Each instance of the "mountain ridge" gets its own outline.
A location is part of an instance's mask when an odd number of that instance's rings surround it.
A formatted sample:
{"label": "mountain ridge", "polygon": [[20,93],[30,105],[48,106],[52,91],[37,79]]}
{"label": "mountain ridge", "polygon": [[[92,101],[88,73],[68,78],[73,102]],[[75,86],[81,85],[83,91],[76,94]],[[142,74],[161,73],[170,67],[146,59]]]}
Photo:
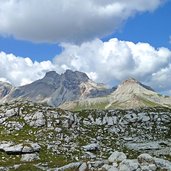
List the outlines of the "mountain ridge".
{"label": "mountain ridge", "polygon": [[129,78],[121,83],[122,84],[118,85],[117,89],[110,94],[105,97],[91,98],[92,99],[89,98],[77,101],[67,102],[59,106],[60,108],[65,109],[73,110],[90,109],[94,109],[98,108],[103,109],[114,109],[118,108],[125,109],[137,108],[146,107],[151,107],[158,106],[171,107],[171,97],[166,97],[156,92],[150,87],[143,84],[133,78]]}
{"label": "mountain ridge", "polygon": [[5,102],[17,100],[28,100],[39,103],[46,103],[49,105],[57,107],[64,109],[72,110],[89,109],[110,109],[121,108],[125,109],[130,108],[150,107],[157,106],[171,107],[171,97],[167,97],[156,92],[150,87],[145,85],[133,78],[129,78],[125,80],[118,86],[113,88],[106,88],[105,84],[100,84],[96,83],[90,79],[85,73],[77,71],[68,70],[67,69],[65,73],[59,74],[54,71],[47,72],[43,78],[26,85],[18,87],[14,87],[8,83],[4,83],[0,82],[0,102]]}
{"label": "mountain ridge", "polygon": [[82,99],[89,97],[95,97],[103,95],[110,94],[113,89],[107,89],[104,85],[100,84],[98,84],[89,79],[89,78],[85,73],[77,71],[66,70],[66,72],[61,74],[59,74],[54,71],[47,72],[43,78],[26,85],[17,87],[13,87],[7,94],[3,94],[0,101],[3,102],[15,100],[29,100],[35,102],[42,103],[46,103],[52,106],[58,106],[62,103],[66,101],[76,100],[81,98]]}

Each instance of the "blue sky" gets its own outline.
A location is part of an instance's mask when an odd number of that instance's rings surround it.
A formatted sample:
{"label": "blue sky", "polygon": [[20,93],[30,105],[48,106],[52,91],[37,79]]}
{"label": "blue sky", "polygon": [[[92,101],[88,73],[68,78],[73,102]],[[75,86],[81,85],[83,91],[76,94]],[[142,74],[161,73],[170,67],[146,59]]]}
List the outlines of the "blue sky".
{"label": "blue sky", "polygon": [[116,37],[122,40],[126,40],[135,42],[145,42],[149,43],[156,48],[164,46],[164,47],[171,48],[171,44],[169,42],[169,37],[171,34],[171,21],[170,23],[171,15],[171,2],[167,2],[166,4],[158,8],[156,11],[152,12],[147,12],[137,15],[134,17],[127,20],[125,25],[116,33],[107,37],[107,38],[103,40],[106,40],[112,37]]}
{"label": "blue sky", "polygon": [[16,56],[29,57],[34,61],[36,60],[37,61],[51,60],[53,57],[61,52],[61,47],[56,44],[48,43],[34,43],[27,41],[25,41],[17,40],[11,37],[10,38],[8,37],[5,38],[1,36],[0,39],[0,51],[3,51],[7,53],[12,53],[16,55]]}
{"label": "blue sky", "polygon": [[88,0],[84,1],[78,0],[35,0],[24,1],[22,0],[0,0],[0,81],[6,81],[17,86],[27,84],[44,76],[46,72],[53,70],[59,73],[65,72],[66,69],[78,70],[84,72],[93,80],[97,82],[102,82],[110,86],[116,85],[129,77],[134,77],[143,83],[151,86],[156,90],[167,94],[171,94],[171,84],[167,81],[171,79],[171,44],[169,40],[171,36],[171,0],[131,0],[128,5],[128,0]]}
{"label": "blue sky", "polygon": [[[121,28],[116,31],[112,34],[106,36],[101,40],[106,41],[114,37],[115,37],[121,40],[125,40],[135,42],[146,42],[157,48],[163,46],[169,48],[171,48],[171,44],[169,42],[169,37],[171,34],[171,22],[169,21],[171,17],[171,2],[168,2],[164,5],[163,5],[153,12],[149,12],[141,13],[130,18],[121,26]],[[0,51],[3,51],[7,53],[12,53],[16,55],[16,56],[29,57],[34,61],[36,60],[37,61],[52,60],[56,55],[61,53],[62,48],[56,43],[33,43],[29,41],[26,41],[18,40],[11,37],[13,36],[7,37],[0,36]]]}

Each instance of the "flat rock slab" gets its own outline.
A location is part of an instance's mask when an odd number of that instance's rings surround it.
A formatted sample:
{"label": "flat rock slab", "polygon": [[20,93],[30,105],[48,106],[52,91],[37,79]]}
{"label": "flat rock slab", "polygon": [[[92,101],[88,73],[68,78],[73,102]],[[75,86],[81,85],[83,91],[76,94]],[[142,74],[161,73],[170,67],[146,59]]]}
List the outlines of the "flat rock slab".
{"label": "flat rock slab", "polygon": [[[163,148],[162,145],[163,142],[157,141],[153,141],[155,142],[140,143],[130,143],[132,142],[126,143],[126,147],[132,150],[134,150],[142,152],[142,150],[159,150]],[[170,146],[170,143],[165,142],[163,143],[167,146]]]}
{"label": "flat rock slab", "polygon": [[85,146],[83,146],[83,149],[86,151],[98,151],[100,148],[98,144],[94,143],[95,144],[89,144]]}
{"label": "flat rock slab", "polygon": [[40,159],[39,156],[39,154],[37,153],[34,153],[30,154],[23,154],[21,158],[21,161],[28,162],[35,161]]}
{"label": "flat rock slab", "polygon": [[5,153],[13,155],[18,154],[23,154],[32,153],[39,152],[41,147],[40,146],[39,144],[35,143],[18,144],[15,144],[11,142],[2,142],[0,145],[0,151],[7,152]]}

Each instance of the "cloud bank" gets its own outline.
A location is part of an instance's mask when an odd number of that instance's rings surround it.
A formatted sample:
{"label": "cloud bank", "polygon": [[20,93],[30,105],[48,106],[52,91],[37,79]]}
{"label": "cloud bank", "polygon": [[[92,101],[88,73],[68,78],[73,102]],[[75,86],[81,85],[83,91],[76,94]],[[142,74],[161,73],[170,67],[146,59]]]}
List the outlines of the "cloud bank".
{"label": "cloud bank", "polygon": [[171,83],[167,80],[171,80],[171,51],[168,49],[163,47],[156,49],[147,43],[135,43],[127,41],[121,41],[115,38],[105,42],[98,39],[90,42],[84,43],[80,45],[66,44],[60,44],[63,48],[63,52],[59,55],[52,61],[36,62],[32,62],[29,58],[25,58],[17,57],[11,54],[6,54],[3,52],[0,53],[0,80],[5,78],[13,84],[18,85],[22,85],[26,83],[29,83],[44,76],[45,72],[52,70],[54,70],[59,73],[63,72],[67,69],[77,70],[82,71],[87,73],[92,80],[99,82],[103,82],[110,85],[115,85],[119,82],[129,77],[133,77],[155,88],[156,90],[168,92],[171,91]]}
{"label": "cloud bank", "polygon": [[131,0],[128,4],[128,0],[88,0],[84,1],[78,0],[0,0],[0,35],[7,36],[12,36],[18,39],[27,40],[35,42],[49,42],[53,43],[60,42],[74,42],[78,43],[91,40],[95,38],[101,38],[111,33],[117,29],[124,21],[135,14],[139,12],[152,11],[156,9],[164,0]]}
{"label": "cloud bank", "polygon": [[66,69],[78,70],[88,73],[89,77],[96,81],[105,83],[110,84],[116,84],[121,81],[129,77],[134,77],[139,80],[144,82],[152,86],[156,89],[161,91],[171,89],[170,83],[168,82],[169,78],[171,79],[171,62],[171,51],[168,49],[163,47],[156,49],[147,43],[135,43],[127,41],[121,41],[115,38],[110,40],[107,42],[102,42],[101,40],[97,39],[91,42],[85,43],[80,45],[62,44],[64,51],[60,55],[55,58],[54,63],[60,68],[64,71]]}
{"label": "cloud bank", "polygon": [[31,62],[33,61],[29,58],[26,58],[18,57],[12,54],[7,54],[3,52],[1,52],[0,55],[0,81],[4,81],[9,82],[16,86],[27,84],[40,78],[44,76],[45,72],[49,71],[50,70],[54,70],[54,66],[53,65],[50,61],[36,62]]}

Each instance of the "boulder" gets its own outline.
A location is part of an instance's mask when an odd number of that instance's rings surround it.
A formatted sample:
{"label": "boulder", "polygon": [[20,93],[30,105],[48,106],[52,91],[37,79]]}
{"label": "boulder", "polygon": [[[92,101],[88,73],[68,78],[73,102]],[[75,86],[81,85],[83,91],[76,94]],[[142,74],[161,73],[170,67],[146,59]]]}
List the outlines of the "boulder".
{"label": "boulder", "polygon": [[171,162],[163,159],[155,158],[154,158],[157,168],[161,169],[165,169],[166,170],[171,171]]}
{"label": "boulder", "polygon": [[120,163],[119,167],[119,171],[133,171],[138,170],[138,169],[140,166],[137,160],[133,160],[127,159],[128,160],[124,160]]}
{"label": "boulder", "polygon": [[11,155],[20,154],[32,153],[39,152],[41,147],[40,148],[39,144],[35,143],[19,144],[15,144],[11,142],[2,142],[4,143],[0,144],[0,150],[6,152],[8,154],[13,154]]}
{"label": "boulder", "polygon": [[5,116],[6,117],[11,117],[15,115],[16,115],[16,113],[15,109],[10,109],[6,111]]}
{"label": "boulder", "polygon": [[146,153],[139,155],[137,159],[138,159],[138,161],[141,165],[145,165],[154,164],[155,162],[155,161],[153,157]]}
{"label": "boulder", "polygon": [[102,167],[102,169],[103,171],[107,171],[112,167],[110,165],[106,164],[105,163]]}
{"label": "boulder", "polygon": [[116,166],[112,166],[106,171],[119,171],[118,168],[114,167]]}
{"label": "boulder", "polygon": [[141,152],[147,150],[158,150],[162,148],[160,144],[158,143],[160,142],[150,141],[152,142],[149,142],[145,143],[147,142],[143,143],[137,143],[133,142],[135,143],[129,142],[125,144],[127,148],[132,149],[130,150],[135,150]]}
{"label": "boulder", "polygon": [[145,165],[141,166],[141,170],[144,171],[156,171],[157,168],[155,164],[151,164],[149,165]]}
{"label": "boulder", "polygon": [[54,171],[58,171],[71,170],[77,170],[80,166],[82,163],[80,162],[74,162],[76,163],[71,163],[67,165],[63,166],[59,168],[54,169]]}
{"label": "boulder", "polygon": [[98,144],[94,143],[95,144],[91,144],[84,146],[83,147],[85,151],[98,151],[100,149]]}
{"label": "boulder", "polygon": [[37,127],[41,127],[45,125],[45,118],[42,112],[36,112],[33,116],[31,122],[30,121],[30,126]]}
{"label": "boulder", "polygon": [[21,144],[16,144],[18,145],[14,145],[6,147],[3,149],[7,154],[18,154],[22,153],[23,145]]}
{"label": "boulder", "polygon": [[30,143],[30,145],[32,148],[34,152],[39,152],[41,148],[39,144],[37,143]]}
{"label": "boulder", "polygon": [[88,168],[87,163],[83,163],[79,168],[79,171],[87,171]]}
{"label": "boulder", "polygon": [[108,159],[108,160],[110,163],[121,162],[127,158],[125,154],[122,152],[121,152],[116,151],[112,153]]}
{"label": "boulder", "polygon": [[29,162],[33,161],[38,160],[40,159],[38,153],[34,153],[30,154],[23,154],[21,158],[21,161],[25,162]]}

